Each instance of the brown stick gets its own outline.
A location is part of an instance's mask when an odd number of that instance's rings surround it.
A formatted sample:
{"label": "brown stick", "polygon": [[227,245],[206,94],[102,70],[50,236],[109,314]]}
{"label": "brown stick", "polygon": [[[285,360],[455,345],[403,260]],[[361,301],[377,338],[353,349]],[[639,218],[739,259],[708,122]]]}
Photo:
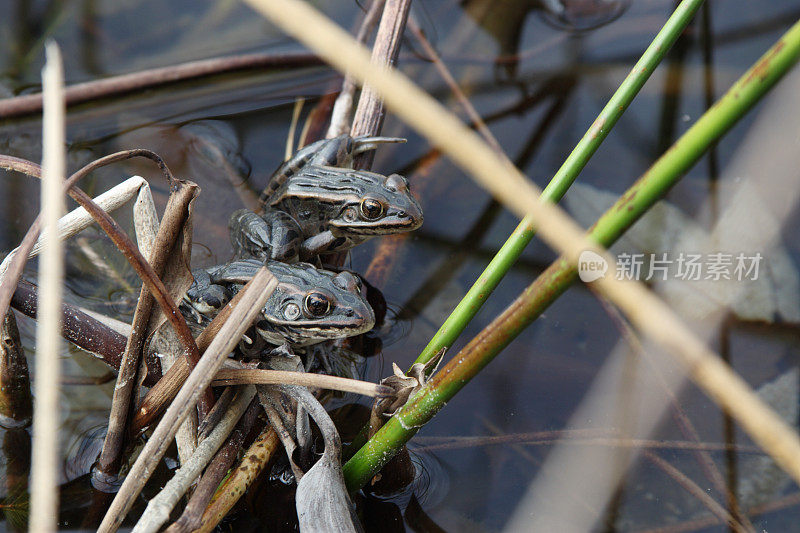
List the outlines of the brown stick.
{"label": "brown stick", "polygon": [[195,406],[202,391],[209,386],[214,374],[234,347],[248,326],[277,287],[277,279],[263,266],[242,291],[244,295],[226,323],[206,350],[205,356],[195,368],[184,383],[180,391],[157,426],[130,470],[107,512],[98,530],[104,533],[116,531],[142,489],[169,446],[179,427]]}
{"label": "brown stick", "polygon": [[21,427],[30,422],[33,406],[27,362],[22,347],[16,322],[13,311],[9,310],[3,320],[0,330],[0,419],[5,427]]}
{"label": "brown stick", "polygon": [[[12,259],[9,265],[3,282],[0,286],[0,313],[3,317],[8,310],[11,299],[33,246],[38,238],[41,228],[40,216],[37,216],[23,239],[16,254]],[[168,168],[162,159],[152,151],[141,149],[136,149],[116,153],[99,159],[87,165],[72,175],[64,184],[64,191],[67,192],[81,179],[97,168],[118,161],[134,157],[144,157],[155,161],[170,183],[173,178]],[[41,178],[41,167],[33,162],[9,156],[0,155],[0,168],[24,173],[34,177]]]}
{"label": "brown stick", "polygon": [[226,515],[244,493],[247,487],[262,473],[275,451],[279,449],[280,441],[276,433],[271,427],[266,427],[245,453],[239,467],[234,470],[220,490],[218,490],[203,514],[200,527],[195,532],[207,532],[213,530],[216,526]]}
{"label": "brown stick", "polygon": [[[104,475],[115,475],[119,469],[131,404],[131,396],[136,384],[136,375],[141,361],[143,344],[147,333],[147,325],[150,319],[154,301],[148,290],[147,285],[143,284],[137,304],[130,335],[120,365],[119,373],[113,395],[108,428],[97,467]],[[150,261],[154,274],[161,278],[169,255],[182,229],[183,223],[188,215],[188,204],[197,195],[197,185],[176,180],[171,188],[171,192],[156,239],[157,245],[151,254]],[[207,413],[214,401],[213,393],[208,388],[201,397],[200,405],[203,413]],[[191,345],[195,344],[191,334]]]}
{"label": "brown stick", "polygon": [[[100,358],[108,365],[116,370],[119,369],[120,362],[125,349],[126,337],[93,317],[83,312],[78,308],[69,304],[62,303],[62,336],[80,348]],[[12,299],[11,304],[13,308],[29,317],[36,319],[37,315],[37,289],[35,285],[25,280],[20,280]],[[144,384],[153,387],[160,377],[148,371]]]}
{"label": "brown stick", "polygon": [[200,527],[202,522],[203,511],[211,500],[219,484],[226,475],[236,459],[247,435],[252,428],[262,410],[260,403],[256,397],[239,421],[236,427],[210,463],[207,468],[179,519],[166,529],[166,533],[188,533]]}
{"label": "brown stick", "polygon": [[[385,4],[372,53],[372,61],[395,66],[407,18],[411,0],[387,0]],[[352,137],[363,135],[377,135],[381,130],[385,113],[382,100],[377,93],[366,85],[362,91],[351,130]],[[374,156],[374,151],[369,151],[359,155],[354,162],[354,168],[361,169],[370,169]]]}
{"label": "brown stick", "polygon": [[[179,357],[158,382],[145,396],[141,402],[140,406],[131,423],[131,431],[135,434],[145,427],[149,426],[168,406],[169,402],[173,399],[184,382],[189,376],[190,370],[185,357]],[[217,315],[196,339],[196,343],[200,351],[204,352],[218,333],[222,326],[228,319],[231,313],[242,297],[241,290]]]}
{"label": "brown stick", "polygon": [[[65,99],[68,106],[103,98],[118,96],[158,86],[209,76],[251,69],[300,67],[323,64],[315,54],[306,53],[281,53],[249,54],[194,61],[172,66],[151,69],[142,71],[74,85],[65,89]],[[17,117],[42,112],[42,95],[38,93],[0,100],[0,118]]]}

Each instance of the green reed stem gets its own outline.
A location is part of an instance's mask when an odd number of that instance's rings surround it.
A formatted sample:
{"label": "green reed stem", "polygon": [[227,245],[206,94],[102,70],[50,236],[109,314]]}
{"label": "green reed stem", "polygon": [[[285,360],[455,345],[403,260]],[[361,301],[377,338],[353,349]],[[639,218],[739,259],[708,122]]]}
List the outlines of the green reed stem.
{"label": "green reed stem", "polygon": [[[556,173],[542,193],[542,198],[555,203],[559,201],[574,181],[669,50],[702,4],[704,0],[683,0],[678,6],[608,102],[599,115]],[[520,223],[418,357],[416,362],[425,363],[443,348],[449,348],[476,314],[489,296],[516,261],[535,234],[531,219],[527,216]]]}
{"label": "green reed stem", "polygon": [[[473,339],[367,442],[344,466],[345,479],[351,491],[362,487],[381,467],[471,379],[575,281],[577,274],[573,265],[560,257],[541,275],[500,315]],[[589,238],[608,247],[644,213],[723,135],[795,64],[800,56],[800,22],[798,22],[765,54],[683,135],[647,171],[597,222],[589,232]]]}

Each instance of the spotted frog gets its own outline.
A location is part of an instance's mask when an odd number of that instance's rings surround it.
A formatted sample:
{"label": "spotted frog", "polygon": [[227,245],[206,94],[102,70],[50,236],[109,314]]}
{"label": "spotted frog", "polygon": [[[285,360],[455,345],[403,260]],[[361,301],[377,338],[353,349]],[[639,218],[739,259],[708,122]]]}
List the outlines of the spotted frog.
{"label": "spotted frog", "polygon": [[[321,253],[331,253],[349,249],[372,237],[414,230],[422,224],[423,218],[421,207],[410,191],[406,179],[398,174],[387,176],[372,172],[319,163],[349,164],[357,148],[336,152],[328,145],[336,140],[340,148],[342,141],[337,138],[321,142],[314,154],[297,155],[278,170],[263,200],[266,211],[262,217],[248,210],[239,210],[233,214],[230,221],[231,239],[238,258],[251,257],[291,262],[298,259],[306,261]],[[377,138],[365,138],[374,143]]]}
{"label": "spotted frog", "polygon": [[[361,334],[371,330],[375,323],[374,312],[363,294],[361,280],[355,275],[346,271],[336,273],[316,268],[308,263],[287,264],[276,261],[267,261],[266,266],[278,280],[277,288],[265,305],[254,326],[255,330],[261,338],[274,345],[308,346],[330,339],[342,338]],[[254,258],[232,262],[204,270],[200,269],[193,271],[195,280],[184,298],[182,306],[185,312],[202,321],[210,320],[258,270],[264,263]]]}

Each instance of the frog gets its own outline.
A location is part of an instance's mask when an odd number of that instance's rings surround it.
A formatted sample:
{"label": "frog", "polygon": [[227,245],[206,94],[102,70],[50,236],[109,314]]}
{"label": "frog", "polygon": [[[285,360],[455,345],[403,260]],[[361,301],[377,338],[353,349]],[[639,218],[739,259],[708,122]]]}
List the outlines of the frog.
{"label": "frog", "polygon": [[391,143],[405,143],[406,139],[402,138],[378,136],[360,136],[354,137],[344,134],[328,139],[323,139],[310,144],[300,149],[284,162],[273,172],[267,185],[262,192],[259,199],[260,207],[264,208],[277,189],[281,187],[287,179],[307,165],[315,165],[351,168],[355,157],[364,152],[376,149],[380,144]]}
{"label": "frog", "polygon": [[229,226],[236,259],[254,257],[264,260],[272,259],[286,262],[309,261],[319,254],[344,251],[374,236],[391,234],[416,229],[422,224],[422,210],[410,191],[407,180],[398,174],[387,175],[351,169],[355,155],[377,148],[380,144],[406,142],[403,138],[372,136],[340,136],[315,142],[299,150],[275,171],[260,198],[260,214],[244,209],[236,211],[230,218]]}
{"label": "frog", "polygon": [[407,180],[399,174],[383,175],[375,172],[312,164],[308,164],[288,177],[272,194],[267,202],[268,211],[262,217],[244,209],[234,212],[230,220],[231,238],[237,258],[251,257],[284,260],[296,257],[301,261],[308,261],[320,254],[345,251],[373,237],[415,230],[423,223],[422,209],[410,191]]}
{"label": "frog", "polygon": [[[266,342],[275,346],[304,347],[330,340],[362,334],[372,329],[375,323],[375,313],[365,297],[361,279],[350,271],[332,272],[301,262],[290,264],[277,261],[267,261],[266,266],[278,280],[277,288],[262,309],[254,325],[255,332]],[[181,306],[185,313],[207,323],[248,282],[265,263],[257,259],[250,258],[230,262],[206,269],[196,269],[193,273],[195,280],[185,296]]]}

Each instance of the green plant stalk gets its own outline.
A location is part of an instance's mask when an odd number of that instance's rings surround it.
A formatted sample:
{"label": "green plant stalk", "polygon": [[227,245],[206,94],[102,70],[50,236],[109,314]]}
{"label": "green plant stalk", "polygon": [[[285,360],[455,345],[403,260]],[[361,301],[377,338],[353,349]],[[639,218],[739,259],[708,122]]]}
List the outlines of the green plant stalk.
{"label": "green plant stalk", "polygon": [[[677,7],[579,142],[542,192],[542,198],[555,203],[561,199],[624,112],[688,24],[704,0],[683,0]],[[424,364],[443,348],[449,348],[476,314],[489,296],[516,261],[535,234],[531,219],[527,216],[519,224],[415,361]]]}
{"label": "green plant stalk", "polygon": [[[577,279],[577,271],[569,262],[560,257],[541,275],[500,315],[473,339],[367,442],[343,467],[348,489],[354,491],[365,485],[390,458],[462,388],[545,309]],[[596,223],[589,232],[589,238],[608,247],[678,181],[687,170],[759,100],[800,58],[800,22],[798,22],[752,67],[682,136],[646,172]]]}

